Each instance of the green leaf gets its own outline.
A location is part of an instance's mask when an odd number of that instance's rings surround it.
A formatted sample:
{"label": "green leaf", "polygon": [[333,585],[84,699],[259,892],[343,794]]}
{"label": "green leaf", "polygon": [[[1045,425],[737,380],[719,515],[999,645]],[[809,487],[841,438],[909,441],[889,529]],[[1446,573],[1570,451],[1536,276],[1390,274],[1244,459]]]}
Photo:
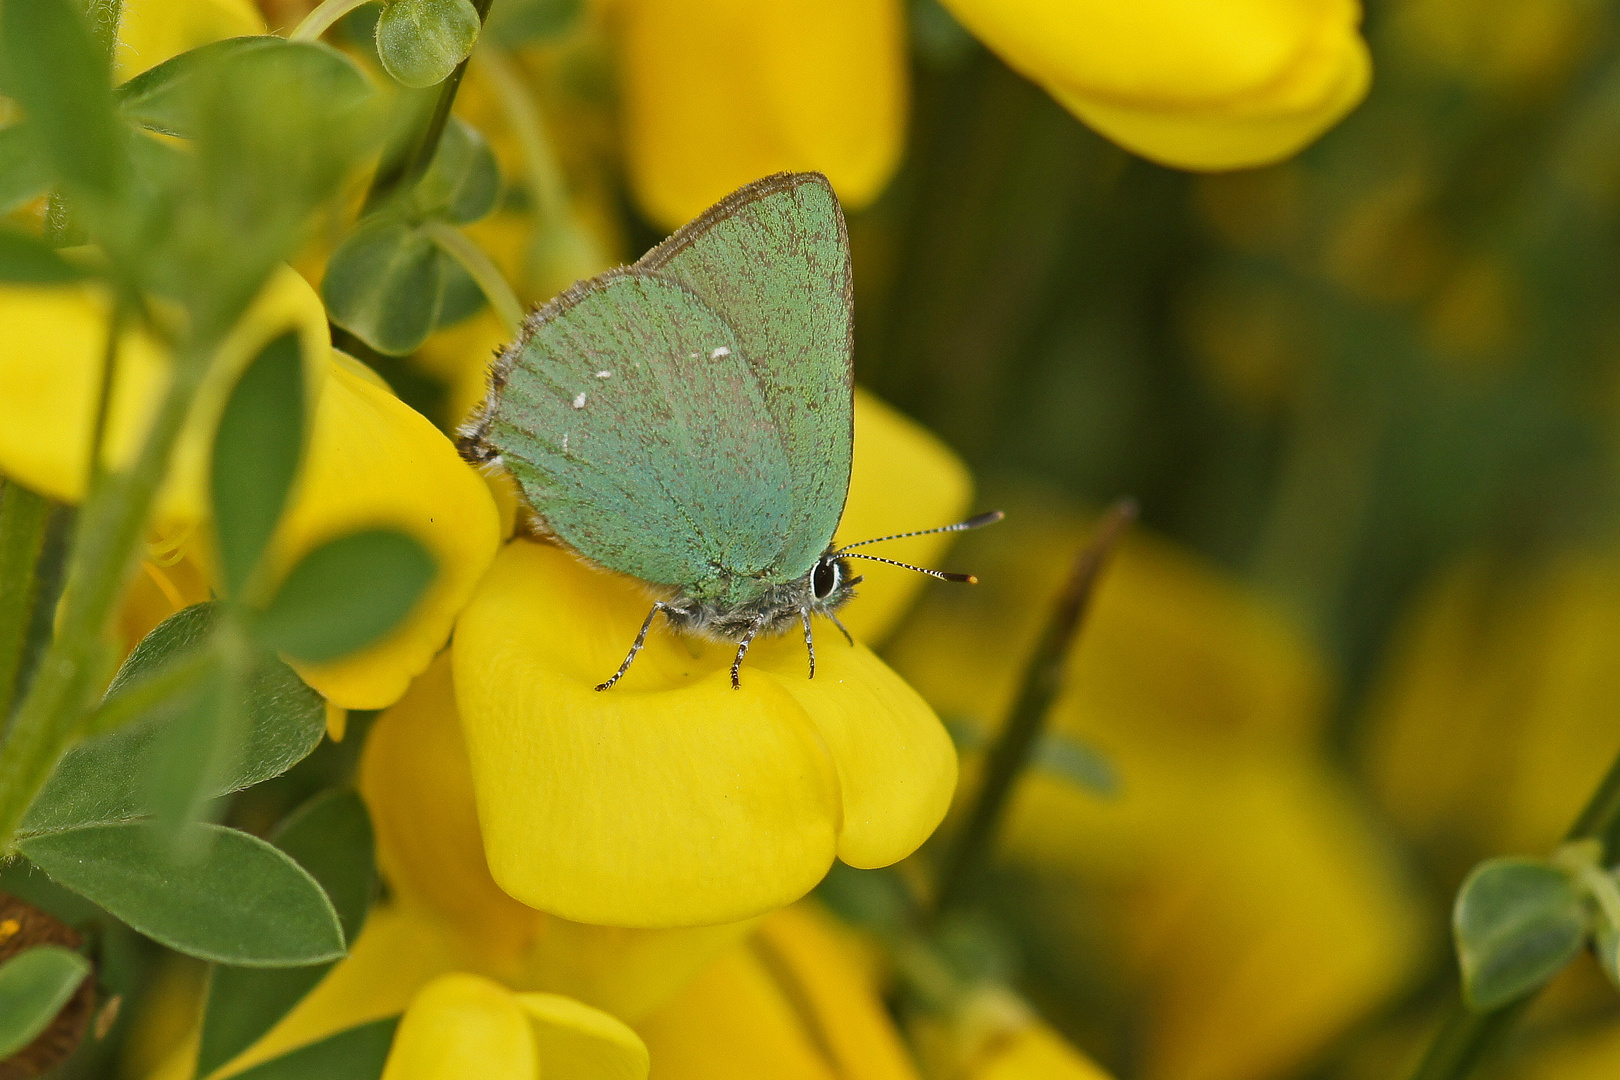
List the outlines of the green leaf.
{"label": "green leaf", "polygon": [[217,66],[251,51],[281,49],[289,46],[325,48],[317,43],[293,43],[274,35],[256,35],[216,41],[174,56],[130,79],[115,91],[118,110],[126,120],[156,132],[188,138],[197,136],[198,95],[207,92],[219,76]]}
{"label": "green leaf", "polygon": [[[195,706],[195,684],[183,684],[179,692],[130,725],[80,743],[63,758],[24,819],[21,835],[36,835],[86,825],[135,820],[148,812],[141,777],[149,773],[166,729],[185,720],[186,710]],[[211,793],[217,796],[240,790],[284,772],[314,750],[325,730],[325,705],[320,695],[305,685],[291,669],[273,656],[260,656],[248,677],[246,729],[233,769],[218,780]],[[174,665],[196,659],[219,617],[215,603],[193,605],[164,621],[136,646],[109,686],[105,700],[110,704],[126,694],[134,694],[174,670]]]}
{"label": "green leaf", "polygon": [[228,594],[239,597],[277,526],[297,471],[302,449],[304,418],[302,358],[298,333],[290,330],[268,344],[241,375],[223,411],[213,450],[211,481],[220,562]]}
{"label": "green leaf", "polygon": [[484,32],[500,45],[509,49],[540,41],[555,39],[570,31],[577,25],[584,8],[584,0],[505,0],[492,8]]}
{"label": "green leaf", "polygon": [[236,1074],[234,1080],[377,1080],[381,1077],[399,1020],[395,1017],[358,1025]]}
{"label": "green leaf", "polygon": [[147,827],[139,822],[84,827],[26,839],[17,845],[26,858],[59,883],[106,909],[137,931],[176,951],[219,963],[274,967],[317,963],[338,958],[344,954],[343,933],[331,903],[311,875],[281,851],[248,834],[211,824],[193,826],[207,836],[195,861],[168,862],[156,857]]}
{"label": "green leaf", "polygon": [[68,261],[42,240],[7,229],[0,229],[0,282],[34,284],[56,283],[76,280],[86,276],[85,272]]}
{"label": "green leaf", "polygon": [[432,162],[414,189],[413,197],[420,214],[441,216],[454,224],[467,224],[481,219],[493,210],[498,200],[501,182],[498,164],[491,148],[480,132],[453,115],[444,129]]}
{"label": "green leaf", "polygon": [[390,530],[372,530],[342,536],[311,551],[290,573],[256,627],[258,637],[274,649],[307,663],[325,663],[356,651],[380,639],[404,619],[435,576],[435,559],[413,536]]}
{"label": "green leaf", "polygon": [[364,224],[333,253],[320,289],[332,321],[353,333],[373,349],[388,355],[404,355],[417,349],[437,324],[442,300],[445,259],[429,237],[404,222],[380,221]]}
{"label": "green leaf", "polygon": [[384,134],[374,118],[372,85],[352,60],[326,45],[266,37],[256,44],[223,49],[193,61],[190,71],[172,81],[173,102],[163,102],[168,126],[182,128],[193,137],[181,165],[139,229],[144,241],[118,256],[121,268],[155,291],[183,300],[191,312],[191,333],[204,338],[225,332],[259,291],[266,277],[305,240],[314,210],[336,195],[358,161]]}
{"label": "green leaf", "polygon": [[[369,817],[361,798],[351,789],[335,789],[315,797],[288,817],[277,834],[276,845],[300,863],[320,884],[334,904],[347,941],[351,947],[363,923],[374,887],[373,837]],[[258,1040],[319,982],[331,965],[276,969],[216,966],[211,975],[196,1069],[198,1076],[206,1076]]]}
{"label": "green leaf", "polygon": [[1453,928],[1465,998],[1472,1009],[1483,1012],[1499,1008],[1542,986],[1567,965],[1583,946],[1589,927],[1587,910],[1574,884],[1564,872],[1546,861],[1520,858],[1491,859],[1477,866],[1460,888],[1453,914]]}
{"label": "green leaf", "polygon": [[36,141],[22,122],[0,130],[0,214],[8,213],[23,203],[44,193],[49,186],[51,175],[49,164],[36,148]]}
{"label": "green leaf", "polygon": [[458,64],[472,52],[481,28],[478,12],[468,0],[393,0],[384,9],[377,23],[375,40],[379,57],[389,74],[406,87],[420,88],[435,85],[450,75]]}
{"label": "green leaf", "polygon": [[114,190],[119,170],[117,135],[107,58],[102,53],[77,7],[68,0],[5,0],[0,11],[0,55],[8,74],[8,91],[22,106],[28,118],[27,130],[59,178],[75,187],[107,197]]}
{"label": "green leaf", "polygon": [[91,971],[90,963],[77,952],[59,946],[47,945],[26,949],[0,964],[0,1062],[27,1046],[44,1031],[73,996]]}

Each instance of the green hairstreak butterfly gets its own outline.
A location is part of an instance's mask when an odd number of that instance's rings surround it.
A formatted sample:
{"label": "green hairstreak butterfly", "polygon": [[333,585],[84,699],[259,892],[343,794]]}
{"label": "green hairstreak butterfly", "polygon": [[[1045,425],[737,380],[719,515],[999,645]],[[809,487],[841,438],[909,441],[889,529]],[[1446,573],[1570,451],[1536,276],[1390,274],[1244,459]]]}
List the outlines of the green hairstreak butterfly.
{"label": "green hairstreak butterfly", "polygon": [[[591,563],[642,579],[661,592],[619,670],[596,688],[607,690],[628,670],[659,612],[678,630],[739,643],[730,674],[736,688],[743,658],[755,637],[802,625],[814,677],[813,614],[834,615],[861,580],[848,570],[851,558],[895,562],[851,550],[882,540],[976,527],[1001,518],[998,511],[958,524],[834,547],[831,541],[848,493],[853,438],[851,272],[845,221],[829,182],[820,173],[782,173],[746,185],[683,227],[636,263],[576,284],[529,316],[521,335],[493,363],[486,400],[460,433],[466,459],[511,472],[540,529]],[[893,563],[947,580],[971,581],[973,577]]]}

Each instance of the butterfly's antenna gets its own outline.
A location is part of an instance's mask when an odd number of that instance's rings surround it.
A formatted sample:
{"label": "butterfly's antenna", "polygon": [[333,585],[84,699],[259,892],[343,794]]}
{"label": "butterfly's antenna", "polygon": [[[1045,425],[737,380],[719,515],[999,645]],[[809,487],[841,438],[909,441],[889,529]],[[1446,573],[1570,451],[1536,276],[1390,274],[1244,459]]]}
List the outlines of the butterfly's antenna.
{"label": "butterfly's antenna", "polygon": [[940,533],[973,530],[999,521],[1005,516],[1002,511],[997,510],[978,515],[963,522],[934,528],[896,534],[865,540],[847,545],[834,552],[834,556],[840,556],[854,548],[881,542]]}
{"label": "butterfly's antenna", "polygon": [[853,558],[870,560],[907,569],[948,581],[970,583],[976,584],[978,579],[972,574],[941,571],[917,566],[895,560],[859,553],[846,554],[841,551],[836,554],[838,558]]}

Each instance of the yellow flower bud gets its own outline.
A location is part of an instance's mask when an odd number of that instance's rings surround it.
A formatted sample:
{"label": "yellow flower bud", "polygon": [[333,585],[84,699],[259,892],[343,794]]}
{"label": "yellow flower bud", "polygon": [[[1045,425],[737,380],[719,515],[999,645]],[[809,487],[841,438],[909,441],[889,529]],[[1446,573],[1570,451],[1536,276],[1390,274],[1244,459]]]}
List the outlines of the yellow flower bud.
{"label": "yellow flower bud", "polygon": [[[701,642],[655,628],[625,680],[608,693],[593,689],[619,664],[649,605],[641,584],[591,568],[558,547],[520,540],[503,550],[458,623],[453,651],[456,695],[466,733],[490,870],[503,890],[527,904],[580,922],[649,927],[709,924],[742,919],[789,903],[814,886],[836,856],[857,867],[885,866],[914,851],[939,822],[955,781],[955,752],[932,710],[862,644],[851,646],[821,622],[815,679],[807,679],[805,646],[797,634],[759,641],[750,649],[739,691],[729,681],[734,644]],[[857,407],[855,485],[848,514],[840,534],[862,527],[907,527],[889,514],[916,513],[909,527],[947,523],[964,493],[960,468],[928,438],[863,398]],[[860,590],[889,610],[861,629],[877,632],[903,601],[881,599],[885,590],[916,585],[876,575]],[[903,467],[934,463],[939,474],[889,472],[888,462]]]}
{"label": "yellow flower bud", "polygon": [[896,167],[902,146],[906,93],[903,25],[897,0],[788,0],[764,5],[733,0],[625,0],[616,11],[629,173],[639,203],[652,220],[671,227],[689,220],[730,191],[764,175],[783,170],[824,171],[847,207],[860,207],[877,197]]}
{"label": "yellow flower bud", "polygon": [[942,0],[950,11],[1015,69],[1047,89],[1064,106],[1102,134],[1144,157],[1175,167],[1208,170],[1248,167],[1286,158],[1317,137],[1361,100],[1369,83],[1371,61],[1357,29],[1361,10],[1356,0],[1144,0],[1122,4],[1091,0]]}

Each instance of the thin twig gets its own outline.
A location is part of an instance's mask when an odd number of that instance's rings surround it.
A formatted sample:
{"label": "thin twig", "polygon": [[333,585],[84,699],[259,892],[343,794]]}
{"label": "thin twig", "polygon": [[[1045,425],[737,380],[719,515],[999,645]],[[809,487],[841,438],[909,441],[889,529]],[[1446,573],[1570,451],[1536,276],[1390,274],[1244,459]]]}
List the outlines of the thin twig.
{"label": "thin twig", "polygon": [[1137,518],[1135,501],[1121,500],[1108,510],[1095,535],[1078,556],[1025,673],[1008,720],[990,748],[985,761],[983,779],[970,812],[945,860],[935,900],[935,918],[961,906],[982,876],[1012,790],[1030,761],[1052,705],[1063,688],[1065,663],[1081,626],[1100,575],[1124,530]]}

